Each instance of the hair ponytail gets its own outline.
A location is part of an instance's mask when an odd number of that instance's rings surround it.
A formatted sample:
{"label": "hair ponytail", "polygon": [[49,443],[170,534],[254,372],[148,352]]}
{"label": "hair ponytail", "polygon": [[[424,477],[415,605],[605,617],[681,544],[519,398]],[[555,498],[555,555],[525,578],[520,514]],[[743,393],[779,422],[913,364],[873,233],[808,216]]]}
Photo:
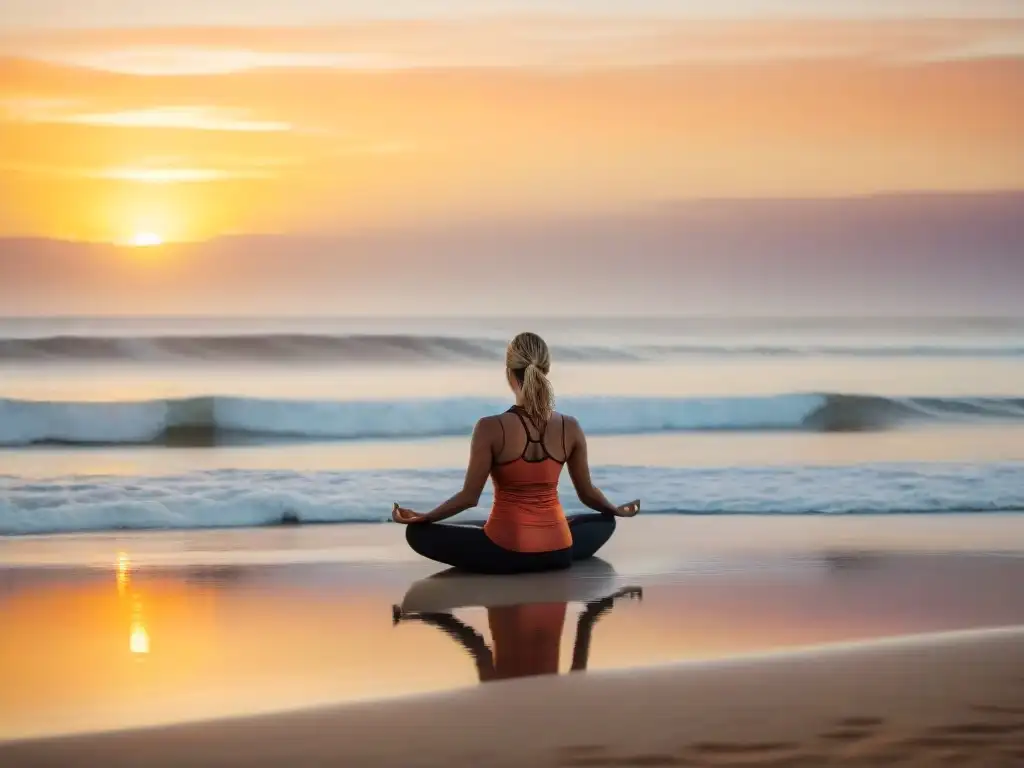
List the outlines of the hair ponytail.
{"label": "hair ponytail", "polygon": [[507,350],[506,361],[507,368],[514,374],[521,387],[522,407],[536,423],[546,423],[551,416],[554,406],[554,390],[546,375],[550,369],[550,353],[547,345],[539,335],[528,332],[524,332],[516,336],[510,343]]}
{"label": "hair ponytail", "polygon": [[539,423],[544,423],[550,418],[554,404],[554,395],[553,388],[546,376],[537,365],[531,363],[525,369],[523,378],[522,393],[523,407],[532,419]]}

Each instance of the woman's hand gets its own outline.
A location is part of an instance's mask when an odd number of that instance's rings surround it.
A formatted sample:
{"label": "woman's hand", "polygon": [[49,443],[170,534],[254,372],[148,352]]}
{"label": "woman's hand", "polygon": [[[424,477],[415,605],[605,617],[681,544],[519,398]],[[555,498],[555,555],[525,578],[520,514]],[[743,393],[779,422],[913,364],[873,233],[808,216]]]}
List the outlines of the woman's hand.
{"label": "woman's hand", "polygon": [[619,506],[617,506],[615,514],[620,517],[632,517],[639,513],[640,509],[640,500],[638,499]]}
{"label": "woman's hand", "polygon": [[426,515],[418,513],[410,509],[403,508],[395,501],[392,514],[392,520],[397,523],[404,524],[409,524],[425,522],[427,519]]}

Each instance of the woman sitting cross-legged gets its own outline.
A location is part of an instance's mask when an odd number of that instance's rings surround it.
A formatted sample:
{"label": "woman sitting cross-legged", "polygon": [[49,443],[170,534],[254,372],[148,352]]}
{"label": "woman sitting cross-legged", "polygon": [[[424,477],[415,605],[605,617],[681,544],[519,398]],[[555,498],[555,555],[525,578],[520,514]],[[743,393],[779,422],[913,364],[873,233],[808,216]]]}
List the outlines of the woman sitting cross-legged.
{"label": "woman sitting cross-legged", "polygon": [[[473,430],[469,463],[462,490],[430,512],[421,514],[395,504],[392,520],[407,525],[407,540],[412,549],[426,558],[471,572],[508,574],[569,568],[573,561],[592,557],[614,532],[617,517],[632,517],[640,511],[639,499],[616,507],[591,481],[585,434],[576,419],[553,411],[553,391],[548,377],[551,355],[545,342],[535,333],[520,333],[508,344],[505,374],[516,401],[506,412],[480,419]],[[446,524],[440,522],[477,505],[489,475],[492,479],[495,501],[485,523]],[[560,502],[557,484],[565,464],[580,501],[596,513],[566,516]]]}

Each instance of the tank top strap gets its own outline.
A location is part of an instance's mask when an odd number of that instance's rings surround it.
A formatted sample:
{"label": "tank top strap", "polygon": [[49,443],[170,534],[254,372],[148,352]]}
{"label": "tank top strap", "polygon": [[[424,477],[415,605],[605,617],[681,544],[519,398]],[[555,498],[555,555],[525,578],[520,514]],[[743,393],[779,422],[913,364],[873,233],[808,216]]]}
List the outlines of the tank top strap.
{"label": "tank top strap", "polygon": [[[532,419],[528,420],[517,406],[513,406],[508,412],[514,413],[520,421],[524,429],[526,437],[527,443],[538,443],[543,444],[545,434],[545,430],[538,427],[533,423]],[[531,423],[538,432],[538,438],[533,438],[530,427]]]}
{"label": "tank top strap", "polygon": [[542,429],[534,425],[538,432],[538,438],[533,438],[530,427],[533,421],[523,414],[518,406],[513,406],[507,411],[515,414],[520,421],[524,429],[526,439],[526,443],[520,457],[525,459],[531,444],[538,444],[545,459],[550,459],[555,460],[547,448],[545,443],[546,427]]}

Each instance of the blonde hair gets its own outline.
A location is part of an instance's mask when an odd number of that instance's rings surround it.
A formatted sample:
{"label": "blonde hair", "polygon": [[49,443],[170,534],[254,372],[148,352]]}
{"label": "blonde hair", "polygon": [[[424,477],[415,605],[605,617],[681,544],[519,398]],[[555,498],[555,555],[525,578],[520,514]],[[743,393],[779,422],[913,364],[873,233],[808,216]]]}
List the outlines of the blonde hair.
{"label": "blonde hair", "polygon": [[546,422],[552,414],[554,405],[554,390],[547,377],[550,370],[551,357],[548,346],[540,336],[531,332],[523,332],[514,337],[508,345],[506,356],[506,367],[521,385],[523,408],[535,422]]}

